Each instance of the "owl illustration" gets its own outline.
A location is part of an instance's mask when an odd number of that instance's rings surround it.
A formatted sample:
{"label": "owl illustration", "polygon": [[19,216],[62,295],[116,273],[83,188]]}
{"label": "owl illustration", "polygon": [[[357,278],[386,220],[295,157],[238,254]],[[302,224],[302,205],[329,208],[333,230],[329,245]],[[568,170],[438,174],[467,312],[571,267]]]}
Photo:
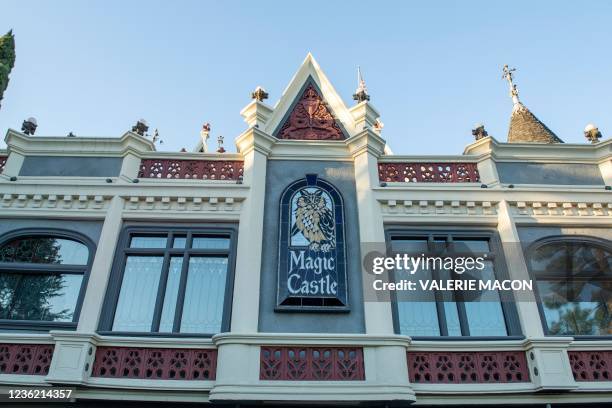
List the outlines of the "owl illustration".
{"label": "owl illustration", "polygon": [[327,207],[325,198],[322,195],[323,191],[318,189],[312,192],[305,189],[299,192],[300,196],[297,200],[295,210],[294,208],[295,221],[291,231],[291,236],[296,235],[299,231],[309,242],[309,248],[312,250],[320,250],[327,252],[335,247],[335,237],[333,213],[331,209]]}

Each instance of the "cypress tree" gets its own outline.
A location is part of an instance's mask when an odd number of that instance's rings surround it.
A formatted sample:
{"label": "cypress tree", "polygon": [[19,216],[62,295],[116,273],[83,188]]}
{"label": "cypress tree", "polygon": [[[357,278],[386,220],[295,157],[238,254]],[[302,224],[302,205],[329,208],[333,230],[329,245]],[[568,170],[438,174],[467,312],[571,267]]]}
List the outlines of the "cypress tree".
{"label": "cypress tree", "polygon": [[0,37],[0,103],[2,100],[4,91],[6,90],[9,80],[9,75],[15,63],[15,45],[14,36],[11,29],[6,35]]}

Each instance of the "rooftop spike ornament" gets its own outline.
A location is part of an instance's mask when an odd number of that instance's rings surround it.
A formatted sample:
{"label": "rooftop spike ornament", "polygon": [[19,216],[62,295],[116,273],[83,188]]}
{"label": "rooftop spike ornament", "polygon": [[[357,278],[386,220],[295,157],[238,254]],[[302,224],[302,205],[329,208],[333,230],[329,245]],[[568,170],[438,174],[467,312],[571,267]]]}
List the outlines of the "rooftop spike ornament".
{"label": "rooftop spike ornament", "polygon": [[597,143],[600,141],[598,140],[602,138],[602,135],[598,128],[594,124],[590,123],[585,127],[584,131],[584,135],[587,140],[593,144]]}
{"label": "rooftop spike ornament", "polygon": [[359,65],[357,71],[358,86],[355,92],[355,94],[353,94],[353,99],[359,103],[370,100],[370,95],[368,94],[366,85],[365,80],[364,81]]}
{"label": "rooftop spike ornament", "polygon": [[204,123],[200,132],[201,144],[201,146],[198,152],[207,153],[208,149],[207,147],[207,143],[211,129],[211,127],[210,123],[206,122],[207,123]]}
{"label": "rooftop spike ornament", "polygon": [[472,130],[472,134],[475,138],[475,140],[479,140],[488,137],[488,133],[485,129],[485,128],[484,124],[480,123],[476,123],[478,124],[475,124]]}
{"label": "rooftop spike ornament", "polygon": [[158,142],[158,140],[160,144],[163,144],[163,140],[160,139],[160,136],[157,128],[156,128],[153,135],[152,140],[154,144]]}
{"label": "rooftop spike ornament", "polygon": [[218,145],[217,153],[225,153],[226,151],[223,146],[224,137],[221,135],[219,135],[217,139]]}
{"label": "rooftop spike ornament", "polygon": [[23,121],[21,131],[27,135],[34,135],[37,128],[37,120],[33,117],[31,117]]}
{"label": "rooftop spike ornament", "polygon": [[251,93],[251,98],[259,102],[261,102],[266,99],[268,99],[268,94],[263,87],[259,86],[258,85],[254,92]]}
{"label": "rooftop spike ornament", "polygon": [[510,95],[515,105],[519,103],[518,90],[516,86],[513,82],[513,78],[514,74],[512,73],[516,71],[516,68],[510,68],[506,63],[503,68],[503,72],[502,79],[506,79],[509,84]]}
{"label": "rooftop spike ornament", "polygon": [[148,123],[143,119],[139,119],[136,124],[132,128],[132,132],[134,132],[138,134],[139,135],[144,137],[149,128]]}

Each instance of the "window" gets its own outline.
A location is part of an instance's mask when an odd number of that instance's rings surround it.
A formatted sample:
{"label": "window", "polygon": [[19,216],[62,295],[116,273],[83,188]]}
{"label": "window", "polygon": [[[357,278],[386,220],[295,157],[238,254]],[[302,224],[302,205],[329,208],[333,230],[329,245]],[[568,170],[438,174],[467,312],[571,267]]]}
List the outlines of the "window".
{"label": "window", "polygon": [[[471,298],[474,292],[423,290],[418,284],[415,292],[394,293],[394,321],[398,333],[415,337],[458,337],[462,336],[485,337],[506,337],[520,334],[516,311],[510,302],[502,301],[497,290],[482,291],[477,299]],[[484,269],[475,272],[473,279],[489,280],[502,279],[503,263],[496,254],[499,245],[493,233],[460,232],[456,233],[440,232],[428,232],[388,231],[388,237],[392,254],[406,254],[417,257],[421,255],[456,259],[465,256],[483,257]],[[427,269],[422,267],[413,275],[403,270],[394,272],[394,281],[409,280],[444,281],[467,278],[469,274],[460,275],[433,262]]]}
{"label": "window", "polygon": [[230,270],[232,255],[233,229],[195,230],[180,229],[162,230],[130,227],[125,232],[120,244],[117,263],[109,291],[109,303],[107,317],[101,321],[101,331],[113,333],[195,335],[212,335],[228,329],[232,281]]}
{"label": "window", "polygon": [[23,230],[6,237],[0,244],[0,327],[9,329],[22,328],[44,329],[59,328],[75,328],[78,320],[78,313],[89,267],[92,243],[85,244],[86,240],[68,233],[47,231]]}
{"label": "window", "polygon": [[612,244],[608,241],[601,241],[584,237],[552,237],[534,244],[528,253],[528,261],[531,272],[535,278],[545,331],[551,335],[612,335]]}

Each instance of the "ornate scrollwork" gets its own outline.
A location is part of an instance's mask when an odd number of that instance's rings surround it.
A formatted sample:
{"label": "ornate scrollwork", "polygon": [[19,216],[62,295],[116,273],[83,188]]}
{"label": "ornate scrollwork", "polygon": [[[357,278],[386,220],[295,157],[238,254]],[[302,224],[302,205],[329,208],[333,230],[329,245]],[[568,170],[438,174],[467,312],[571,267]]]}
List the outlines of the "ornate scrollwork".
{"label": "ornate scrollwork", "polygon": [[305,347],[265,346],[261,348],[260,361],[260,380],[305,381],[309,380],[322,381],[346,381],[365,380],[363,357],[363,349],[356,347]]}
{"label": "ornate scrollwork", "polygon": [[92,377],[119,378],[124,378],[176,380],[214,380],[216,373],[217,349],[170,349],[148,348],[102,347],[98,347],[95,358],[92,373]]}
{"label": "ornate scrollwork", "polygon": [[442,383],[460,384],[465,383],[505,383],[528,382],[529,378],[528,368],[525,353],[516,351],[501,351],[497,352],[408,352],[407,354],[410,382],[415,383],[425,383],[429,384]]}
{"label": "ornate scrollwork", "polygon": [[392,162],[388,163],[378,163],[379,179],[382,182],[432,183],[459,183],[480,182],[480,179],[476,163],[399,163]]}
{"label": "ornate scrollwork", "polygon": [[238,180],[243,174],[243,161],[198,160],[166,159],[142,159],[138,178],[171,179],[192,179],[215,180]]}
{"label": "ornate scrollwork", "polygon": [[277,138],[284,139],[317,140],[341,140],[345,139],[343,132],[336,121],[329,108],[323,100],[312,84],[305,90],[280,130]]}
{"label": "ornate scrollwork", "polygon": [[51,360],[53,354],[54,346],[49,344],[0,344],[0,374],[40,375],[47,375],[49,371]]}

